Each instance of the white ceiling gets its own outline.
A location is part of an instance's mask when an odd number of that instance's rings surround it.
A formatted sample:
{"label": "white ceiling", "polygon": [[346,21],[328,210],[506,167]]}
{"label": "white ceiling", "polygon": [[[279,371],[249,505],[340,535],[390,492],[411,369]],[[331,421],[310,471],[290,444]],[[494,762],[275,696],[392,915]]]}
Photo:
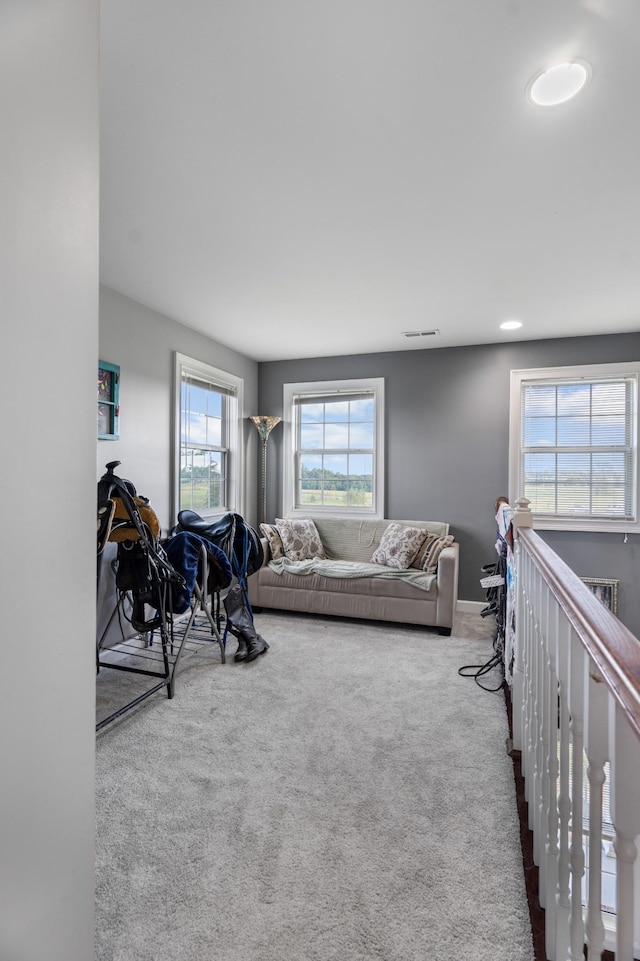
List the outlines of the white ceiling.
{"label": "white ceiling", "polygon": [[[102,0],[101,279],[105,284],[255,359],[270,360],[640,330],[640,0]],[[538,69],[575,56],[590,62],[592,81],[577,99],[556,108],[533,107],[524,95],[527,82]],[[510,317],[523,321],[521,330],[505,334],[497,325]],[[406,339],[402,332],[436,329],[438,336]]]}

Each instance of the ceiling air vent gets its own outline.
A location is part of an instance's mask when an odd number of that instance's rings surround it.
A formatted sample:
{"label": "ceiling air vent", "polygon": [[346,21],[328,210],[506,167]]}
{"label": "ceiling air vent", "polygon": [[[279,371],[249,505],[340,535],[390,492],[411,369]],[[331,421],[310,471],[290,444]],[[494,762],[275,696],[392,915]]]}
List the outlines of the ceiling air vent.
{"label": "ceiling air vent", "polygon": [[432,329],[434,330],[411,331],[407,331],[403,332],[403,336],[408,338],[415,337],[422,337],[431,336],[439,334],[439,329]]}

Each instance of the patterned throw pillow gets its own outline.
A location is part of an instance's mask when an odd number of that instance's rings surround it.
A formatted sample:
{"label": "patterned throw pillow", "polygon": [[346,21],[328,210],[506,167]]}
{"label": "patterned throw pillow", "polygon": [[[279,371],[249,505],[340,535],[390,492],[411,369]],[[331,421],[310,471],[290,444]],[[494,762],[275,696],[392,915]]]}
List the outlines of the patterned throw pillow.
{"label": "patterned throw pillow", "polygon": [[434,534],[427,534],[426,538],[414,559],[411,566],[422,570],[427,573],[435,573],[437,568],[438,559],[442,551],[454,543],[454,537],[450,535],[439,536]]}
{"label": "patterned throw pillow", "polygon": [[419,550],[415,556],[410,566],[419,570],[423,570],[423,566],[426,555],[430,547],[437,538],[439,536],[425,531],[426,536]]}
{"label": "patterned throw pillow", "polygon": [[374,552],[371,558],[371,562],[399,570],[405,570],[409,568],[413,559],[419,550],[427,532],[423,529],[393,523],[388,525],[381,538],[379,546]]}
{"label": "patterned throw pillow", "polygon": [[278,559],[284,556],[284,550],[281,537],[276,526],[262,523],[259,526],[262,534],[268,541],[271,559]]}
{"label": "patterned throw pillow", "polygon": [[326,558],[325,552],[321,539],[314,522],[309,519],[290,519],[276,518],[276,527],[281,538],[285,556],[289,559],[296,561],[314,558]]}

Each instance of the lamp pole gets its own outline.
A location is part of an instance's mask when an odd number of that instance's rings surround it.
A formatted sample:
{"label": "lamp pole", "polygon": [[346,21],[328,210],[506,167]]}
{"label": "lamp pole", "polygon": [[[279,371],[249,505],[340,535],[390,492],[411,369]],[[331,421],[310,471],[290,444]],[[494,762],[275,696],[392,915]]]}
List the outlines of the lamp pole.
{"label": "lamp pole", "polygon": [[268,440],[271,430],[281,421],[281,417],[260,415],[255,415],[248,418],[253,422],[257,429],[261,440],[261,508],[260,523],[266,523],[267,509],[266,482],[267,456],[267,450]]}

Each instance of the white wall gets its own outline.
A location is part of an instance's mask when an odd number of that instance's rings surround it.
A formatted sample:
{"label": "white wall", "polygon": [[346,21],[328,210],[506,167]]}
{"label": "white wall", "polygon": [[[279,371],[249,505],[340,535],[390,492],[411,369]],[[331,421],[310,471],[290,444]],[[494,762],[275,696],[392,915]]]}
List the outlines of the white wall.
{"label": "white wall", "polygon": [[95,462],[98,299],[98,94],[99,0],[1,0],[0,11],[0,304],[2,355],[0,440],[2,511],[2,550],[0,557],[1,658],[0,733],[0,958],[10,961],[86,961],[93,956],[94,902],[95,582]]}
{"label": "white wall", "polygon": [[246,417],[257,412],[258,374],[257,363],[181,324],[138,303],[103,285],[100,291],[100,359],[120,365],[120,440],[98,442],[98,477],[104,472],[105,464],[113,459],[122,461],[117,473],[133,482],[138,492],[149,498],[165,532],[176,523],[172,500],[172,415],[174,352],[179,352],[238,376],[244,380],[244,502],[238,509],[252,523],[256,524],[257,463],[258,433]]}

